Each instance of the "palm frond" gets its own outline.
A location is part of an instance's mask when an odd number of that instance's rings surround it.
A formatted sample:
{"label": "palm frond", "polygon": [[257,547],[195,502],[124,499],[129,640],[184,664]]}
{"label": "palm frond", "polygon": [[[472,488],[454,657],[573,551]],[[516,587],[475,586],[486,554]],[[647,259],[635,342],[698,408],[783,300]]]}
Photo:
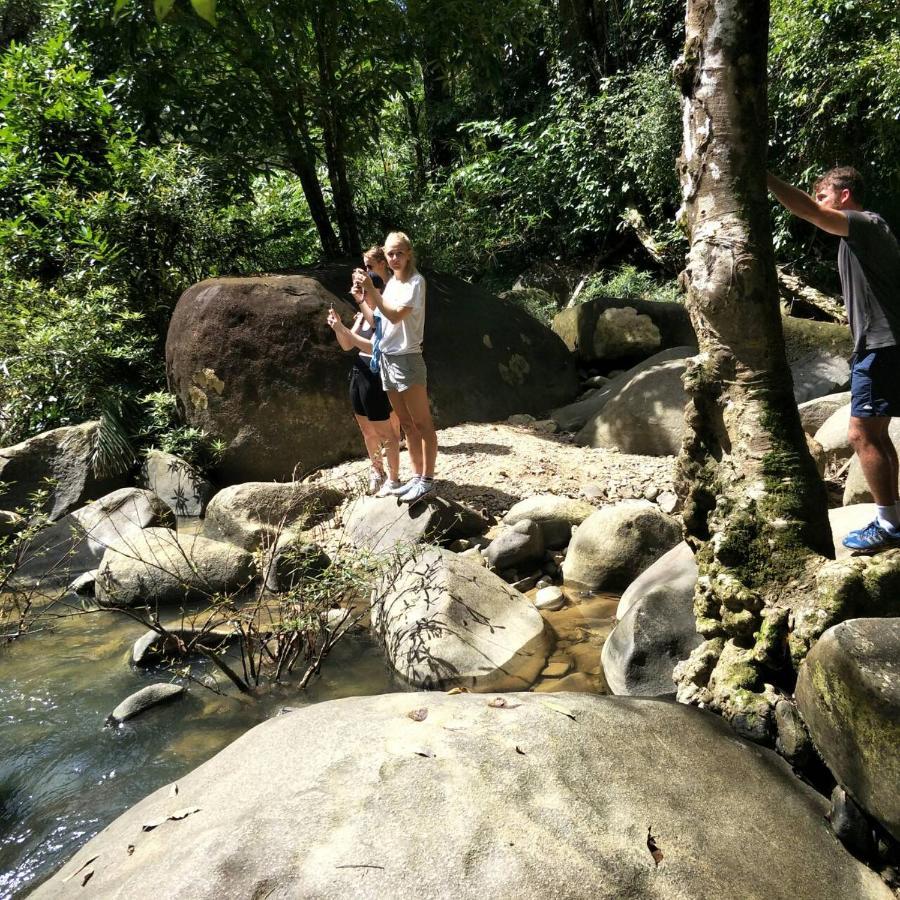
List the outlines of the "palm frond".
{"label": "palm frond", "polygon": [[129,418],[127,404],[119,397],[108,395],[100,399],[99,405],[101,412],[95,442],[90,459],[90,463],[93,474],[99,478],[108,478],[125,472],[135,461],[136,453],[130,437],[130,430],[127,424]]}

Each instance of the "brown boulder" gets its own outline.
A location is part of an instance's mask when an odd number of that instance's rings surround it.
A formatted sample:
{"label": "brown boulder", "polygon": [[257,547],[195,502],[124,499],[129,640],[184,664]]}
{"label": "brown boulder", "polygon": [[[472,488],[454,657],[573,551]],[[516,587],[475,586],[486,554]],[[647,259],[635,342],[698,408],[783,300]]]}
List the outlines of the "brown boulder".
{"label": "brown boulder", "polygon": [[[331,302],[348,323],[354,308],[347,296],[352,263],[329,265],[290,275],[211,279],[189,288],[180,298],[170,324],[166,349],[168,379],[187,422],[225,441],[227,446],[218,474],[227,482],[281,479],[363,453],[363,446],[350,409],[346,386],[351,357],[340,350],[325,320]],[[450,276],[429,274],[425,348],[433,410],[440,428],[466,421],[496,421],[518,412],[541,413],[572,398],[578,390],[573,362],[561,341],[536,319],[470,284]]]}

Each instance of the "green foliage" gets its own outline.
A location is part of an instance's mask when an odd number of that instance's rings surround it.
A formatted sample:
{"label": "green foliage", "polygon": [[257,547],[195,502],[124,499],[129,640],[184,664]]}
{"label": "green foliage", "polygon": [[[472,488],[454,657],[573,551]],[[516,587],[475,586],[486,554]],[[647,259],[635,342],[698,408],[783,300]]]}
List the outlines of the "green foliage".
{"label": "green foliage", "polygon": [[586,302],[598,297],[632,298],[646,300],[668,302],[681,302],[681,291],[675,281],[661,281],[649,272],[639,270],[633,265],[625,264],[615,270],[602,271],[590,276],[578,298],[578,302]]}
{"label": "green foliage", "polygon": [[156,391],[145,395],[142,399],[144,414],[142,418],[143,430],[140,436],[142,444],[150,448],[155,448],[175,455],[203,471],[210,468],[220,461],[225,445],[219,440],[211,437],[198,428],[184,425],[178,413],[175,396],[167,391]]}

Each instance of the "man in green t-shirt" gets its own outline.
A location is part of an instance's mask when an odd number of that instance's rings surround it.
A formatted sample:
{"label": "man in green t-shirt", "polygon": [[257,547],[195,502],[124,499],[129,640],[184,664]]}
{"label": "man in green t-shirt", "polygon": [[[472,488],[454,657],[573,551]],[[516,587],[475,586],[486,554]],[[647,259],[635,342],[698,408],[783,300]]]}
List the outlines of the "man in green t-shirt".
{"label": "man in green t-shirt", "polygon": [[900,545],[900,495],[898,491],[898,455],[888,432],[891,417],[900,415],[900,246],[887,224],[878,214],[864,210],[864,183],[858,171],[848,166],[827,171],[815,184],[813,197],[769,174],[767,180],[769,189],[786,209],[840,239],[838,265],[845,307],[854,343],[851,365],[851,411],[849,438],[877,507],[876,518],[866,527],[849,533],[843,540],[843,545],[859,553],[872,553]]}

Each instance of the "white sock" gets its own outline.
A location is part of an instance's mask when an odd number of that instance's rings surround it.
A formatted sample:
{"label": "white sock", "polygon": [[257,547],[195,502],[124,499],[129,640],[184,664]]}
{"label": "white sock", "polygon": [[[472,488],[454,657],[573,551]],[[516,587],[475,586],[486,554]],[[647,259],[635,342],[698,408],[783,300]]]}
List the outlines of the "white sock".
{"label": "white sock", "polygon": [[898,514],[897,503],[890,506],[876,506],[877,515],[876,520],[881,528],[892,531],[897,531],[900,527],[900,514]]}

